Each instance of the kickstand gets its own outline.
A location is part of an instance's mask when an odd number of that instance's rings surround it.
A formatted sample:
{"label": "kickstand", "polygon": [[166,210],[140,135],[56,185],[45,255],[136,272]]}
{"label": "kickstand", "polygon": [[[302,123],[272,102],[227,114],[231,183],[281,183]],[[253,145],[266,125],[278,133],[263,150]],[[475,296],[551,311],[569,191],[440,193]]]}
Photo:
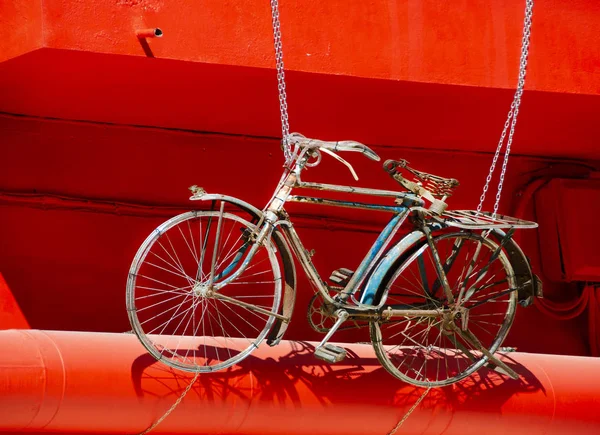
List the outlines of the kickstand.
{"label": "kickstand", "polygon": [[491,368],[498,373],[509,377],[516,380],[519,379],[519,375],[511,368],[505,363],[500,360],[481,344],[477,337],[468,330],[464,331],[459,328],[455,327],[454,329],[464,340],[468,342],[487,357],[489,362],[487,366],[492,366]]}

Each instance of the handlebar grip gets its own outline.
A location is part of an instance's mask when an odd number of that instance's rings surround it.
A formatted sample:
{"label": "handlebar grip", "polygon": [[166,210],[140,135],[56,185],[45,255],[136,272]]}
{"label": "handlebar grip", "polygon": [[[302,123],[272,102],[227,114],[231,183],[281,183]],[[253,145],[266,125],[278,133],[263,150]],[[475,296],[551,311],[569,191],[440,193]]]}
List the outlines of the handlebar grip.
{"label": "handlebar grip", "polygon": [[360,152],[370,159],[376,161],[381,161],[380,157],[375,152],[365,145],[359,142],[347,140],[334,142],[308,138],[298,133],[292,133],[289,138],[298,143],[305,148],[314,149],[320,148],[329,150],[334,152],[341,151]]}
{"label": "handlebar grip", "polygon": [[360,152],[368,158],[372,160],[377,161],[381,160],[379,156],[372,150],[367,146],[359,142],[353,141],[340,141],[336,143],[335,142],[334,151],[349,151]]}
{"label": "handlebar grip", "polygon": [[365,145],[363,145],[364,147],[363,154],[368,158],[375,161],[380,161],[381,159],[375,152]]}

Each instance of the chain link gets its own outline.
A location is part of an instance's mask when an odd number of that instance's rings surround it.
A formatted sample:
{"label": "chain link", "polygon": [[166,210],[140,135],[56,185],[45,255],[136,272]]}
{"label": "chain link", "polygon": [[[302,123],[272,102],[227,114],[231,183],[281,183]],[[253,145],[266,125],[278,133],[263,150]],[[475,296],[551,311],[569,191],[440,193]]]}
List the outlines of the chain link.
{"label": "chain link", "polygon": [[420,403],[425,397],[428,394],[432,387],[431,386],[424,390],[422,394],[419,398],[396,425],[387,435],[394,435],[396,432],[403,424],[414,411]]}
{"label": "chain link", "polygon": [[481,212],[496,166],[496,165],[508,131],[508,137],[498,184],[494,207],[492,216],[495,217],[498,210],[506,172],[508,160],[510,153],[516,124],[525,82],[527,64],[530,42],[530,38],[532,19],[532,15],[534,0],[526,0],[521,53],[517,88],[497,147],[477,209],[477,212]]}
{"label": "chain link", "polygon": [[146,429],[138,434],[136,435],[144,435],[150,432],[172,413],[172,412],[180,403],[190,390],[195,383],[199,376],[200,372],[196,372],[195,375],[186,388],[170,408],[158,419],[151,425]]}
{"label": "chain link", "polygon": [[288,116],[288,110],[286,88],[282,46],[279,13],[279,7],[278,0],[271,0],[272,22],[274,41],[278,87],[280,112],[281,118],[282,140],[284,156],[287,164],[290,164],[293,159],[293,156],[289,139],[290,132]]}

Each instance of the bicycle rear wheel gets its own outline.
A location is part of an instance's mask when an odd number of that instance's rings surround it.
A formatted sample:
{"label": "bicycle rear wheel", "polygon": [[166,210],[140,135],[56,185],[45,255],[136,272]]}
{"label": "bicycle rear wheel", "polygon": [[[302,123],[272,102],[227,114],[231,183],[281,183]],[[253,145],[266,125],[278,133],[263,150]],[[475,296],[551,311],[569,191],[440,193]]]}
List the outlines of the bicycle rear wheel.
{"label": "bicycle rear wheel", "polygon": [[218,291],[213,291],[210,282],[217,284],[239,267],[252,245],[251,235],[255,225],[232,213],[219,211],[195,211],[179,215],[159,226],[140,247],[131,265],[127,285],[127,310],[133,330],[147,350],[158,360],[172,367],[191,372],[209,372],[227,368],[248,356],[266,336],[275,321],[280,302],[282,283],[280,268],[273,244],[269,241],[260,247],[241,276]]}
{"label": "bicycle rear wheel", "polygon": [[[385,302],[383,306],[399,309],[450,310],[453,306],[465,307],[469,313],[466,327],[481,343],[483,347],[494,353],[506,337],[514,318],[517,299],[513,269],[507,257],[494,241],[479,235],[465,232],[440,235],[433,239],[449,282],[455,304],[448,301],[436,272],[435,263],[430,247],[425,241],[405,251],[389,275],[389,280],[379,289],[375,303]],[[470,375],[486,363],[487,358],[462,331],[464,319],[457,317],[450,319],[441,315],[437,317],[399,317],[372,322],[370,326],[371,338],[377,356],[383,366],[395,377],[415,385],[435,387],[449,385]]]}

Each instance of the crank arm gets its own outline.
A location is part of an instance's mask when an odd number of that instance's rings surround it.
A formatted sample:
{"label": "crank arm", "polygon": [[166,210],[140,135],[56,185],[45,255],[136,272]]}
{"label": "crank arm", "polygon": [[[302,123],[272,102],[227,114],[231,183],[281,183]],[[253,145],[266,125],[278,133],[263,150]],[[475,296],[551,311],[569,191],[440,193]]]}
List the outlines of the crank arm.
{"label": "crank arm", "polygon": [[[344,326],[339,327],[337,331],[355,330],[358,329],[367,327],[370,325],[367,323],[363,324],[359,324],[355,321],[354,325]],[[315,330],[320,333],[326,333],[331,329],[329,328],[315,327],[311,326]]]}

